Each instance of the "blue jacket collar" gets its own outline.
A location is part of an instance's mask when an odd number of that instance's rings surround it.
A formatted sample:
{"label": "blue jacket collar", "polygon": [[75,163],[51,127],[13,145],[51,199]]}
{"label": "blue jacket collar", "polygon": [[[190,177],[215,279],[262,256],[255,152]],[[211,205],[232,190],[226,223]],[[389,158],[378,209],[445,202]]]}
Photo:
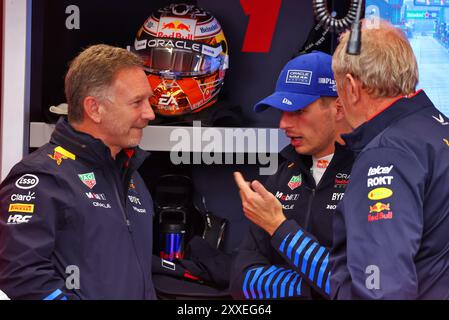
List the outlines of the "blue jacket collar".
{"label": "blue jacket collar", "polygon": [[149,155],[149,153],[140,149],[139,147],[133,148],[132,157],[128,160],[123,149],[117,156],[116,162],[112,158],[110,150],[102,141],[82,132],[76,131],[68,122],[66,118],[62,117],[58,121],[50,141],[52,143],[60,146],[75,154],[76,156],[94,164],[99,167],[103,166],[106,162],[114,162],[120,167],[122,167],[126,161],[127,166],[137,169]]}
{"label": "blue jacket collar", "polygon": [[357,128],[351,134],[342,135],[342,137],[345,141],[348,148],[357,153],[363,150],[368,143],[385,129],[395,122],[402,118],[406,117],[411,114],[419,111],[425,108],[434,106],[424,91],[420,90],[417,94],[410,98],[405,97],[398,100],[389,107],[374,117]]}

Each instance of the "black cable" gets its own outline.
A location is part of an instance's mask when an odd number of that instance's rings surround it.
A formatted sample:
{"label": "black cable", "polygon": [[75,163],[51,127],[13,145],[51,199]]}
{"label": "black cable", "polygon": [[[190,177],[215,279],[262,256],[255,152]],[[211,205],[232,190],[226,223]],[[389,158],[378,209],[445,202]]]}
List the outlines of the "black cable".
{"label": "black cable", "polygon": [[357,16],[357,11],[363,0],[351,0],[348,12],[344,18],[340,19],[335,18],[332,16],[328,7],[327,0],[313,0],[312,4],[317,23],[311,30],[305,43],[297,55],[303,54],[311,51],[323,43],[328,35],[329,32],[338,33],[350,28]]}
{"label": "black cable", "polygon": [[341,32],[349,28],[355,20],[358,12],[359,5],[364,0],[351,0],[351,1],[347,15],[341,19],[337,19],[332,16],[328,8],[327,1],[325,0],[313,0],[313,7],[316,19],[319,24],[326,27],[330,28],[332,32]]}
{"label": "black cable", "polygon": [[362,8],[363,0],[360,0],[357,11],[357,14],[354,22],[351,28],[351,30],[347,46],[347,54],[352,55],[360,55],[361,49],[361,22],[360,22],[362,14]]}

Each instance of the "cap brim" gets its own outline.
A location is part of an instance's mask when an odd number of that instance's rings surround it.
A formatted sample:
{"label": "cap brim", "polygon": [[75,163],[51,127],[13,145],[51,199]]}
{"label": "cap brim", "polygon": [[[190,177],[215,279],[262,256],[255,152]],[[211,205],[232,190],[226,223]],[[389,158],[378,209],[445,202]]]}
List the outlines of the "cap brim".
{"label": "cap brim", "polygon": [[299,110],[304,108],[320,98],[320,96],[301,94],[297,94],[289,92],[276,92],[269,96],[258,103],[254,107],[254,112],[261,112],[271,107],[284,111],[290,112]]}

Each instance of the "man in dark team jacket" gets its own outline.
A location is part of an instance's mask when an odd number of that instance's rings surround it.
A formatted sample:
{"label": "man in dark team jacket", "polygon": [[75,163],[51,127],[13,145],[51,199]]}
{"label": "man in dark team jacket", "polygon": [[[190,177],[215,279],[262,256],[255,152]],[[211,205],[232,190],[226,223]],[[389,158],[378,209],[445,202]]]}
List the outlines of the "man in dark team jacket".
{"label": "man in dark team jacket", "polygon": [[418,81],[418,66],[411,47],[403,33],[386,22],[380,21],[377,28],[367,27],[362,30],[362,52],[360,56],[350,56],[345,53],[348,40],[348,34],[343,38],[334,55],[333,66],[337,82],[337,88],[349,122],[355,131],[344,138],[348,145],[357,155],[346,196],[338,208],[335,223],[334,249],[331,255],[333,263],[331,282],[332,297],[341,299],[449,299],[449,121],[432,103],[423,91],[415,92]]}
{"label": "man in dark team jacket", "polygon": [[[328,295],[335,299],[449,299],[449,138],[449,119],[436,109],[423,91],[414,92],[418,81],[418,68],[412,48],[403,33],[384,21],[379,21],[377,28],[362,26],[362,53],[358,56],[350,56],[346,54],[349,33],[344,34],[334,55],[333,66],[340,100],[344,107],[346,118],[355,131],[343,137],[349,147],[357,154],[344,200],[338,205],[334,222],[334,242],[330,257],[331,271],[323,277],[330,278],[330,290],[320,288],[320,278],[307,278],[307,269],[295,269],[306,281],[323,295]],[[281,245],[284,253],[293,243],[293,249],[308,246],[315,247],[310,254],[298,254],[298,266],[313,265],[318,253],[328,256],[328,248],[320,245],[319,241],[306,231],[302,229],[282,239]],[[268,195],[266,190],[258,183],[253,183],[252,189],[241,180],[240,186],[247,198],[247,202],[258,207],[259,211],[276,217],[282,211]]]}
{"label": "man in dark team jacket", "polygon": [[12,299],[58,300],[77,299],[155,299],[151,273],[153,207],[151,198],[137,170],[148,155],[137,147],[142,135],[142,130],[154,116],[148,100],[152,93],[139,58],[125,50],[104,45],[97,45],[86,49],[72,62],[66,77],[65,88],[69,107],[68,120],[62,119],[57,123],[50,142],[25,158],[15,166],[0,187],[1,212],[0,221],[0,288]]}
{"label": "man in dark team jacket", "polygon": [[[266,184],[267,190],[265,196],[272,202],[267,204],[267,209],[274,204],[282,213],[278,216],[263,216],[264,209],[246,207],[245,195],[241,192],[245,215],[253,222],[248,235],[244,240],[234,261],[231,278],[231,292],[234,298],[249,299],[300,298],[307,299],[319,297],[316,290],[309,286],[303,277],[307,277],[317,282],[321,290],[328,290],[329,286],[328,272],[330,268],[328,254],[323,254],[324,250],[317,251],[315,245],[296,246],[299,230],[308,230],[322,246],[329,248],[332,244],[332,222],[335,208],[343,196],[349,179],[353,158],[352,154],[335,141],[341,141],[340,134],[350,130],[345,121],[341,106],[336,103],[336,90],[331,68],[331,56],[320,52],[315,52],[300,56],[287,63],[280,75],[275,93],[255,106],[255,111],[261,111],[270,106],[284,111],[279,125],[291,139],[291,144],[280,153],[284,159],[275,175],[269,178]],[[315,256],[309,264],[298,264],[299,256]],[[253,188],[258,189],[257,183],[253,183]],[[236,177],[246,186],[241,177]]]}

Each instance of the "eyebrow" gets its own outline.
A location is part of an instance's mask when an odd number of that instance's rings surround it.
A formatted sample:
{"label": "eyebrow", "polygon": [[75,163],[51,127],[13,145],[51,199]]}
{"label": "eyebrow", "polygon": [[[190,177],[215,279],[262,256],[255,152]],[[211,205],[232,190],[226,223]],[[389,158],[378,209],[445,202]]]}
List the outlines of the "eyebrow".
{"label": "eyebrow", "polygon": [[139,95],[132,97],[134,98],[129,99],[129,102],[134,102],[132,101],[141,100],[148,99],[154,94],[152,93],[148,95]]}

